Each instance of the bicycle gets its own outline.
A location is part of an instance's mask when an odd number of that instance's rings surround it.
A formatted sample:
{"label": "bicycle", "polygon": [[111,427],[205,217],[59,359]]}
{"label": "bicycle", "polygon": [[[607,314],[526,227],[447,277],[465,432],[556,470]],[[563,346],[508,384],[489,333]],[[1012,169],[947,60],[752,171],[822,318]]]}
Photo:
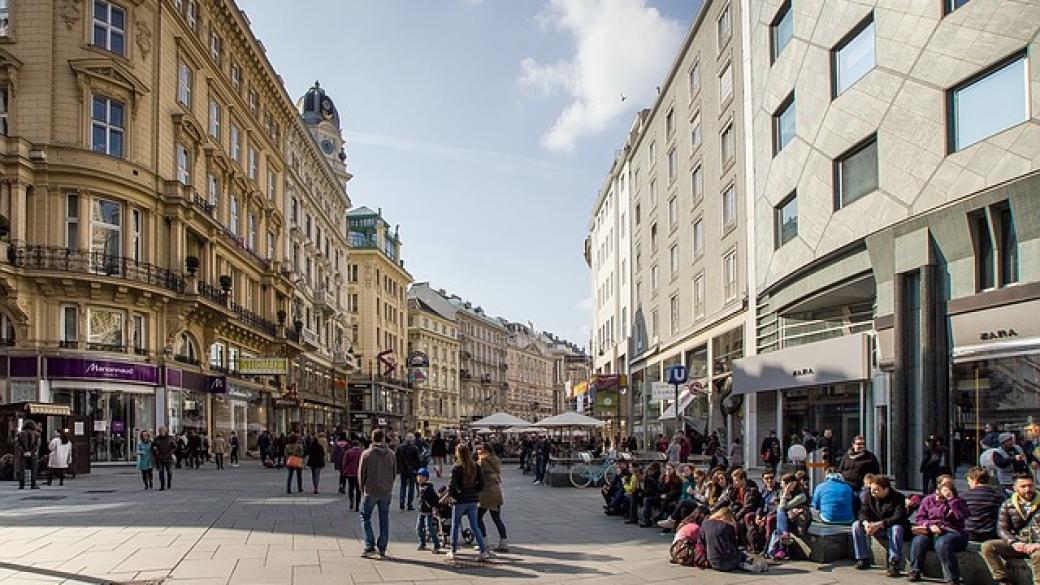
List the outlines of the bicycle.
{"label": "bicycle", "polygon": [[587,452],[581,452],[577,454],[581,461],[571,466],[569,475],[571,483],[575,487],[584,488],[599,482],[600,478],[604,480],[606,484],[612,483],[617,474],[616,461],[613,457],[605,457],[600,465],[594,467],[591,462],[592,458],[591,453]]}

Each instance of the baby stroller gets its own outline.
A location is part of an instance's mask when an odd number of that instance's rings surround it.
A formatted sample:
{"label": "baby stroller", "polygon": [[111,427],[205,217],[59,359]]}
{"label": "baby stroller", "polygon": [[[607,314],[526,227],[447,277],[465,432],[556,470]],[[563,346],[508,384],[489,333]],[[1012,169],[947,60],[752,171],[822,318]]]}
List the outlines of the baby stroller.
{"label": "baby stroller", "polygon": [[[434,514],[438,531],[438,537],[443,546],[450,550],[452,521],[452,513],[453,501],[448,495],[448,491],[447,487],[440,487],[437,492],[440,497],[438,504],[434,510]],[[463,528],[460,523],[461,532],[460,537],[461,541],[467,546],[472,546],[474,540],[474,536],[470,528]]]}

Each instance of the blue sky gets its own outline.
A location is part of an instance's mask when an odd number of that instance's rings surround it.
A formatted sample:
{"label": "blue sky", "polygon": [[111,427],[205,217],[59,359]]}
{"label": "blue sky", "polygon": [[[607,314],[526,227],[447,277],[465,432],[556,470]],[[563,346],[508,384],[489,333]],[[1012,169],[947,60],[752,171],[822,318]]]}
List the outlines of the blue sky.
{"label": "blue sky", "polygon": [[349,170],[356,176],[347,187],[354,205],[381,209],[390,224],[400,224],[405,262],[416,281],[429,281],[482,305],[489,313],[526,322],[586,345],[590,321],[590,276],[581,254],[592,204],[638,108],[649,107],[701,0],[305,0],[238,0],[291,95],[298,98],[318,79],[337,105],[343,123]]}

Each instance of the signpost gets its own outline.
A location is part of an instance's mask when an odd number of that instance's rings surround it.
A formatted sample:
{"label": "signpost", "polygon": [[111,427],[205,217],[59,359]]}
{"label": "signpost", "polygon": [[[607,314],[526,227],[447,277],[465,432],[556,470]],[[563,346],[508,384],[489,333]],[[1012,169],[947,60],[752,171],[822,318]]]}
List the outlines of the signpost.
{"label": "signpost", "polygon": [[667,368],[667,382],[674,386],[674,404],[676,419],[677,429],[681,419],[682,420],[682,426],[685,427],[685,421],[680,418],[681,414],[679,411],[679,389],[681,385],[686,383],[687,379],[687,368],[682,365],[677,365]]}

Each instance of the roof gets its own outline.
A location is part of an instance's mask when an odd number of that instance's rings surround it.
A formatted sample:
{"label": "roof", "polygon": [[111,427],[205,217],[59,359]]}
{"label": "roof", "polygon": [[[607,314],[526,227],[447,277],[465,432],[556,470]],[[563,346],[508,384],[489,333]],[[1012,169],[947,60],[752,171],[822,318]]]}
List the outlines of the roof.
{"label": "roof", "polygon": [[379,215],[377,212],[372,210],[366,206],[362,206],[353,208],[347,212],[348,217],[349,216]]}
{"label": "roof", "polygon": [[337,110],[332,100],[320,86],[319,82],[315,81],[314,85],[297,101],[296,106],[302,119],[307,125],[314,125],[326,121],[331,122],[337,129],[341,128],[340,118]]}

